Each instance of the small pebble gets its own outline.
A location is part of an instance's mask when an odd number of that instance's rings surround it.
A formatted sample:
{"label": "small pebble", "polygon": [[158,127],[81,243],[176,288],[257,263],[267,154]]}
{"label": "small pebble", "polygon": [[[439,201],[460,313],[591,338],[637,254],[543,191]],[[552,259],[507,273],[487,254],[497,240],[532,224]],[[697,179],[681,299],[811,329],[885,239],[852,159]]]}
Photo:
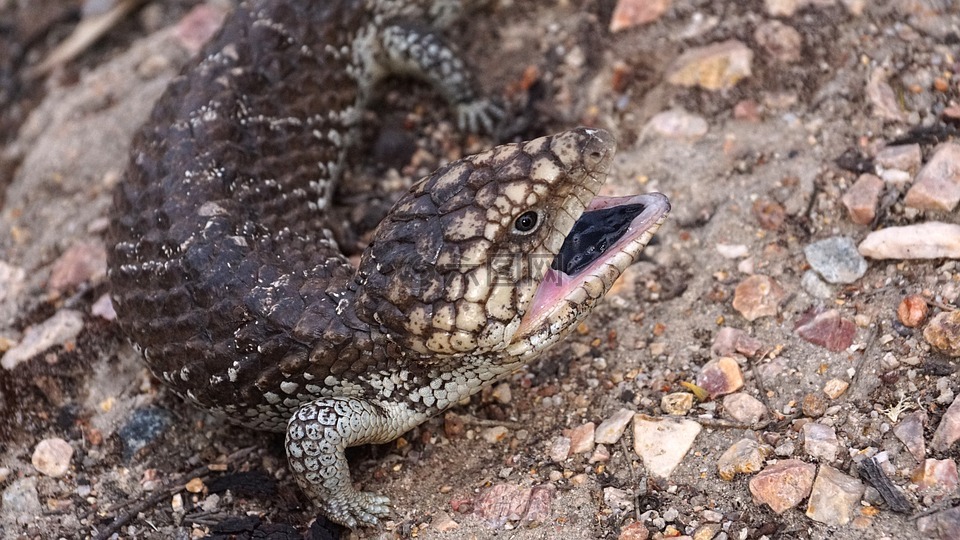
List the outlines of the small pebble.
{"label": "small pebble", "polygon": [[796,506],[811,493],[817,466],[793,459],[778,462],[765,468],[749,481],[749,488],[755,504],[767,504],[775,513],[780,514],[787,510]]}
{"label": "small pebble", "polygon": [[872,223],[876,216],[876,211],[886,183],[880,178],[872,174],[864,173],[858,179],[843,196],[841,200],[850,216],[851,221],[857,224],[866,225]]}
{"label": "small pebble", "polygon": [[712,360],[703,366],[697,376],[697,385],[707,391],[712,399],[735,392],[743,387],[744,382],[742,372],[738,363],[733,357],[722,357],[716,360]]}
{"label": "small pebble", "polygon": [[610,460],[610,453],[606,445],[598,444],[595,449],[589,460],[589,463],[604,463]]}
{"label": "small pebble", "polygon": [[743,392],[738,392],[724,397],[723,402],[724,413],[731,418],[744,424],[751,425],[757,424],[768,412],[767,408],[761,401],[754,397]]}
{"label": "small pebble", "polygon": [[644,134],[652,134],[671,139],[682,139],[690,141],[696,141],[703,137],[708,131],[708,123],[703,117],[681,110],[671,110],[657,113],[649,120],[644,129]]}
{"label": "small pebble", "polygon": [[916,172],[920,167],[922,160],[922,152],[919,144],[907,144],[903,145],[888,146],[878,151],[875,158],[875,162],[886,169],[897,169],[909,172]]}
{"label": "small pebble", "polygon": [[571,440],[567,437],[560,436],[553,439],[548,450],[548,454],[552,461],[556,463],[561,463],[567,459],[570,454],[571,446]]}
{"label": "small pebble", "polygon": [[35,469],[42,474],[56,478],[63,476],[69,469],[71,459],[74,451],[71,445],[61,438],[49,438],[39,442],[35,448],[32,456],[31,461]]}
{"label": "small pebble", "polygon": [[860,501],[864,493],[865,487],[860,481],[853,478],[828,465],[823,464],[820,469],[811,491],[806,512],[807,517],[819,522],[832,526],[846,525],[855,517],[859,515]]}
{"label": "small pebble", "polygon": [[106,249],[103,243],[98,241],[81,242],[74,244],[63,253],[53,264],[50,277],[47,284],[48,289],[59,293],[74,289],[84,283],[95,284],[101,281],[106,277],[107,263],[107,256]]}
{"label": "small pebble", "polygon": [[826,425],[814,422],[809,422],[803,425],[802,430],[804,441],[804,450],[810,456],[824,462],[831,462],[835,460],[839,451],[839,442],[834,428]]}
{"label": "small pebble", "polygon": [[743,258],[749,255],[749,247],[743,244],[716,244],[716,250],[721,256],[727,259],[738,259]]}
{"label": "small pebble", "polygon": [[811,308],[796,322],[795,331],[800,337],[809,342],[826,348],[835,352],[845,351],[851,345],[856,332],[856,327],[853,322],[841,317],[839,311],[835,309],[825,310],[818,308]]}
{"label": "small pebble", "polygon": [[945,412],[931,440],[930,446],[934,451],[943,452],[949,450],[960,437],[960,398],[956,398],[950,406]]}
{"label": "small pebble", "polygon": [[769,446],[760,444],[756,441],[751,439],[741,439],[725,451],[717,461],[718,474],[724,481],[732,481],[738,473],[749,474],[759,471],[763,465],[765,459],[774,451]]}
{"label": "small pebble", "polygon": [[916,522],[918,532],[924,535],[924,538],[947,540],[954,540],[960,537],[960,506],[955,507],[918,518]]}
{"label": "small pebble", "polygon": [[721,525],[718,523],[706,523],[697,528],[691,538],[691,540],[713,540],[721,530]]}
{"label": "small pebble", "polygon": [[684,416],[693,408],[694,394],[687,392],[675,392],[663,396],[661,400],[661,408],[665,414]]}
{"label": "small pebble", "polygon": [[649,532],[643,524],[639,522],[634,522],[622,529],[618,537],[618,540],[648,540],[649,536]]}
{"label": "small pebble", "polygon": [[753,275],[740,282],[735,289],[733,304],[734,309],[750,322],[759,318],[776,315],[780,304],[786,296],[786,292],[776,281],[769,277],[761,275]]}
{"label": "small pebble", "polygon": [[751,67],[753,56],[752,50],[741,42],[735,39],[709,45],[688,49],[676,59],[665,77],[669,83],[681,86],[699,86],[707,90],[718,90],[732,87],[752,73]]}
{"label": "small pebble", "polygon": [[171,422],[171,413],[157,407],[148,407],[136,408],[129,416],[126,422],[118,432],[123,448],[123,461],[130,461],[137,452],[158,438],[169,426]]}
{"label": "small pebble", "polygon": [[63,345],[76,339],[83,327],[83,317],[80,312],[67,309],[59,311],[47,320],[28,328],[19,344],[9,349],[0,360],[0,366],[8,370],[56,345]]}
{"label": "small pebble", "polygon": [[722,327],[718,332],[711,347],[711,354],[718,357],[727,356],[738,353],[748,357],[753,357],[759,352],[763,345],[761,341],[750,336],[744,331],[740,329],[729,327]]}
{"label": "small pebble", "polygon": [[194,478],[186,483],[185,488],[188,492],[196,494],[200,493],[204,490],[205,486],[203,480],[200,478]]}
{"label": "small pebble", "polygon": [[670,6],[673,0],[618,0],[611,19],[610,28],[610,32],[615,32],[653,22],[660,18]]}
{"label": "small pebble", "polygon": [[904,445],[910,453],[918,462],[922,462],[925,458],[926,452],[924,436],[924,428],[927,418],[926,412],[922,410],[918,410],[902,417],[900,421],[893,430],[894,434]]}
{"label": "small pebble", "polygon": [[504,404],[509,404],[512,400],[512,392],[509,383],[504,382],[493,387],[491,394],[492,398],[499,403]]}
{"label": "small pebble", "polygon": [[814,297],[824,299],[832,299],[836,295],[832,287],[828,284],[813,270],[808,270],[803,273],[801,280],[801,287],[809,294]]}
{"label": "small pebble", "polygon": [[928,458],[922,462],[921,466],[917,468],[911,476],[911,481],[918,485],[919,491],[925,495],[932,497],[935,502],[955,494],[959,481],[956,463],[951,459],[936,459]]}
{"label": "small pebble", "polygon": [[529,505],[532,493],[532,488],[524,488],[514,484],[504,483],[494,485],[480,492],[474,502],[474,514],[493,528],[503,527],[509,521],[518,521],[522,519]]}
{"label": "small pebble", "polygon": [[493,426],[482,431],[481,436],[485,441],[491,444],[499,443],[505,440],[509,433],[508,427],[500,426]]}
{"label": "small pebble", "polygon": [[623,434],[627,426],[634,417],[635,412],[629,409],[621,409],[609,418],[603,421],[595,431],[595,442],[598,444],[613,444],[617,443]]}
{"label": "small pebble", "polygon": [[923,335],[926,341],[932,346],[939,351],[953,357],[960,357],[960,310],[954,310],[955,311],[942,312],[933,317],[923,331]]}
{"label": "small pebble", "polygon": [[817,418],[822,417],[827,407],[827,402],[823,395],[818,392],[811,392],[804,396],[801,403],[801,409],[804,415],[810,418]]}
{"label": "small pebble", "polygon": [[904,297],[898,306],[897,311],[898,319],[906,326],[910,328],[915,328],[920,326],[926,319],[928,312],[928,307],[926,302],[922,296],[914,294]]}
{"label": "small pebble", "polygon": [[430,524],[431,529],[443,533],[449,532],[460,528],[460,526],[447,512],[440,511],[434,515]]}
{"label": "small pebble", "polygon": [[906,121],[906,114],[901,110],[897,95],[887,81],[887,73],[882,69],[875,69],[869,78],[865,90],[866,95],[873,107],[873,115],[879,118],[896,122],[902,122]]}
{"label": "small pebble", "polygon": [[831,379],[823,386],[823,391],[830,399],[834,400],[841,396],[847,389],[849,387],[849,383],[845,381],[837,379]]}
{"label": "small pebble", "polygon": [[868,265],[866,261],[860,254],[852,238],[844,236],[838,236],[824,239],[808,245],[804,248],[804,253],[810,266],[828,282],[834,284],[851,284],[863,276],[867,269]]}
{"label": "small pebble", "polygon": [[571,430],[565,430],[564,434],[570,438],[570,454],[581,454],[593,452],[595,444],[595,423],[589,422]]}
{"label": "small pebble", "polygon": [[116,312],[113,306],[111,298],[109,293],[104,293],[91,305],[91,314],[100,317],[105,320],[110,321],[114,321],[116,318]]}
{"label": "small pebble", "polygon": [[870,232],[858,246],[859,254],[874,259],[938,259],[943,258],[960,259],[960,225],[940,222],[927,222],[899,227],[890,227]]}
{"label": "small pebble", "polygon": [[615,511],[619,511],[632,509],[634,504],[632,495],[629,491],[612,487],[607,487],[603,489],[603,494],[604,504],[611,509]]}
{"label": "small pebble", "polygon": [[955,208],[960,200],[960,144],[954,143],[946,143],[938,148],[930,160],[919,172],[914,183],[907,193],[904,199],[904,204],[908,207],[924,210],[937,210],[949,212]]}
{"label": "small pebble", "polygon": [[649,474],[661,478],[667,478],[682,461],[685,455],[689,451],[701,429],[700,424],[691,420],[678,420],[667,418],[655,418],[640,414],[634,416],[634,450],[641,458]]}

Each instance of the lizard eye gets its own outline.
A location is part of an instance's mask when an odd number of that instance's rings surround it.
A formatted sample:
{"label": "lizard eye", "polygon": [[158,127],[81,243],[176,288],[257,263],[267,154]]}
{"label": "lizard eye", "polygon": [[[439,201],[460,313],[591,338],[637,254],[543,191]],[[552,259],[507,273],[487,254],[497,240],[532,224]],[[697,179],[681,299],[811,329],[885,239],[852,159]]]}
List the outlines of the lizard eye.
{"label": "lizard eye", "polygon": [[535,230],[539,224],[540,220],[540,216],[538,212],[534,211],[527,211],[519,216],[514,223],[514,231],[524,235],[529,234]]}

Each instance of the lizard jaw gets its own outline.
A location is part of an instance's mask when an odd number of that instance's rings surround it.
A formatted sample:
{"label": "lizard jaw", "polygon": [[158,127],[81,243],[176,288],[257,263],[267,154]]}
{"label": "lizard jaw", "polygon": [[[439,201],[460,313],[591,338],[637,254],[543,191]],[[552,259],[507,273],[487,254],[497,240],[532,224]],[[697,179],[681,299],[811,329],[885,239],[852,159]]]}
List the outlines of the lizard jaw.
{"label": "lizard jaw", "polygon": [[[595,197],[584,211],[565,241],[551,268],[547,269],[514,336],[514,345],[525,343],[538,352],[555,342],[588,314],[628,266],[634,263],[665,219],[670,210],[669,200],[659,192],[639,195],[620,197]],[[587,237],[587,245],[571,246],[571,239],[584,227],[592,229],[593,235]],[[591,226],[582,225],[602,214],[620,216],[612,222],[596,223]],[[596,243],[598,229],[604,241]],[[583,261],[584,252],[593,250]],[[580,260],[574,262],[570,259],[579,256]]]}

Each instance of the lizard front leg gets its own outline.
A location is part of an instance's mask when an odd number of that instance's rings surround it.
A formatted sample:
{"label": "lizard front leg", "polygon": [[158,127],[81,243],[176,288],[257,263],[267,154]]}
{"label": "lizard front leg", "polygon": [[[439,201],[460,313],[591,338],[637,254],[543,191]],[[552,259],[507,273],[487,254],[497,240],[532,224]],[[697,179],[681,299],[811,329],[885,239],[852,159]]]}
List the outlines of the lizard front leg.
{"label": "lizard front leg", "polygon": [[322,398],[301,406],[288,422],[285,445],[289,463],[297,482],[324,514],[333,520],[355,529],[358,525],[374,525],[389,512],[389,498],[374,493],[359,491],[354,488],[345,456],[345,448],[362,444],[390,442],[422,420],[416,412],[406,414],[375,402],[352,398]]}

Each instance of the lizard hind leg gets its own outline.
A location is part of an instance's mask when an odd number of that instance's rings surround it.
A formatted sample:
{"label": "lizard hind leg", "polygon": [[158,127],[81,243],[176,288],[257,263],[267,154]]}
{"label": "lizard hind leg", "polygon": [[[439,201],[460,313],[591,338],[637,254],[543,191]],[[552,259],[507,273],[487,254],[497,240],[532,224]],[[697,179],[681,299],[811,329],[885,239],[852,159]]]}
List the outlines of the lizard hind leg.
{"label": "lizard hind leg", "polygon": [[376,403],[354,398],[323,398],[302,405],[292,416],[288,423],[285,445],[289,464],[298,483],[322,512],[331,520],[352,528],[362,525],[374,525],[389,513],[389,499],[375,493],[359,491],[353,486],[344,452],[347,447],[376,442],[385,442],[399,435],[388,428],[392,425],[390,414]]}

